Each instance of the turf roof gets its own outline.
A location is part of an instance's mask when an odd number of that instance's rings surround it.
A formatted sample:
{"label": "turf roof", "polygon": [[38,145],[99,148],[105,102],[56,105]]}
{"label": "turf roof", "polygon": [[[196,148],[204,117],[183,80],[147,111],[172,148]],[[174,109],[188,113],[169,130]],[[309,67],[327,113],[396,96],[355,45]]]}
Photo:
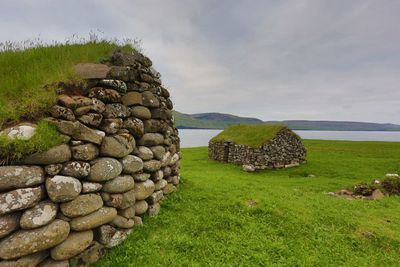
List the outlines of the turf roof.
{"label": "turf roof", "polygon": [[216,136],[211,139],[211,142],[220,141],[228,141],[236,143],[236,144],[245,145],[252,147],[259,147],[269,142],[276,136],[278,132],[288,127],[282,125],[236,125],[228,128]]}

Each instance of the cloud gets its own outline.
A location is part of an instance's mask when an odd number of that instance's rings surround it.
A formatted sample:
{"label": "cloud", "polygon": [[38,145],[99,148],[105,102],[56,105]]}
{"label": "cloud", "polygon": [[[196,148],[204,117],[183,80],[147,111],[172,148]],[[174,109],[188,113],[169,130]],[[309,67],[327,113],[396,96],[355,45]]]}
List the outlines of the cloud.
{"label": "cloud", "polygon": [[171,0],[159,1],[99,0],[80,1],[76,0],[64,1],[39,0],[35,1],[3,1],[0,16],[0,40],[22,40],[40,35],[45,40],[62,40],[73,34],[86,35],[90,30],[101,29],[106,36],[123,38],[130,37],[143,39],[144,51],[153,59],[156,68],[163,74],[163,81],[170,88],[177,110],[190,113],[214,111],[257,117],[267,120],[286,119],[318,119],[371,121],[400,123],[399,111],[400,51],[398,44],[400,40],[400,2],[391,0],[344,0],[330,1],[326,0],[220,1],[185,1]]}

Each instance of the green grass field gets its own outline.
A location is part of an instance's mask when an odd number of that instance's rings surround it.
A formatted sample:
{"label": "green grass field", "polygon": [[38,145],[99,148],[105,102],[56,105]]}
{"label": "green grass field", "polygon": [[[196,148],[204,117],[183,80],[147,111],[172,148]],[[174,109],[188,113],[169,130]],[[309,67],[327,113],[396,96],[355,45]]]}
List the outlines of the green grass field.
{"label": "green grass field", "polygon": [[[361,181],[368,182],[375,178],[381,178],[387,173],[400,172],[400,143],[377,142],[315,141],[304,141],[309,153],[307,164],[287,170],[268,170],[256,173],[243,173],[239,167],[207,160],[207,148],[183,149],[182,174],[182,183],[178,191],[163,203],[161,213],[155,218],[144,218],[144,226],[136,228],[129,238],[121,245],[108,251],[105,257],[93,266],[101,266],[400,266],[400,197],[389,197],[379,201],[350,200],[328,196],[323,193],[351,186]],[[314,178],[306,177],[313,173]]]}

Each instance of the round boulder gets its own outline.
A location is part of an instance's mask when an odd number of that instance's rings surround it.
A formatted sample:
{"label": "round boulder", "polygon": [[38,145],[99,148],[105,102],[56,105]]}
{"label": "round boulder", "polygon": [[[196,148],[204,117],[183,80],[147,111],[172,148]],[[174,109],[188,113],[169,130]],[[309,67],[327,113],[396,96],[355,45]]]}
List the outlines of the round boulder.
{"label": "round boulder", "polygon": [[51,257],[55,260],[67,260],[77,255],[89,247],[90,244],[93,240],[93,231],[89,230],[89,231],[78,232],[74,232],[70,233],[66,240],[59,244],[55,247],[51,249],[50,253]]}
{"label": "round boulder", "polygon": [[100,150],[100,155],[105,156],[120,158],[122,158],[126,156],[132,152],[136,144],[135,143],[135,139],[133,139],[133,137],[128,134],[119,134],[121,135],[117,135],[104,137]]}
{"label": "round boulder", "polygon": [[57,175],[52,178],[48,178],[46,181],[46,187],[49,197],[52,201],[57,203],[60,202],[66,202],[75,199],[80,193],[82,189],[81,182],[77,179],[72,177],[66,176]]}
{"label": "round boulder", "polygon": [[144,146],[156,146],[164,143],[164,136],[158,133],[147,133],[143,135],[139,142],[139,145]]}
{"label": "round boulder", "polygon": [[145,146],[139,146],[134,150],[134,154],[140,158],[145,161],[145,160],[149,160],[153,159],[153,153],[150,148],[149,148]]}
{"label": "round boulder", "polygon": [[117,216],[117,211],[115,208],[107,207],[103,207],[98,210],[92,213],[85,216],[75,218],[70,221],[70,225],[72,230],[78,231],[82,231],[89,230],[110,222]]}
{"label": "round boulder", "polygon": [[88,178],[89,181],[98,182],[102,182],[110,180],[116,177],[122,173],[122,169],[123,169],[122,165],[118,160],[111,158],[100,158],[91,166],[91,170],[89,175]]}
{"label": "round boulder", "polygon": [[58,206],[54,203],[50,201],[44,201],[39,203],[35,206],[25,211],[22,215],[20,221],[20,225],[22,229],[32,229],[40,227],[46,225],[55,219],[57,214]]}
{"label": "round boulder", "polygon": [[111,180],[106,182],[103,186],[103,191],[109,193],[123,193],[129,191],[133,189],[135,184],[133,177],[129,175],[122,175],[124,176],[119,176]]}
{"label": "round boulder", "polygon": [[61,210],[64,215],[71,218],[87,215],[99,209],[103,206],[103,201],[101,197],[99,195],[95,194],[87,194],[83,195],[80,195],[72,201],[60,204],[60,208]]}
{"label": "round boulder", "polygon": [[150,196],[154,191],[155,186],[152,180],[147,180],[143,182],[139,182],[135,183],[134,191],[136,200],[143,200]]}
{"label": "round boulder", "polygon": [[143,165],[143,169],[148,172],[155,172],[159,170],[160,170],[161,166],[161,162],[156,160],[151,160],[149,161],[145,161]]}
{"label": "round boulder", "polygon": [[132,174],[141,171],[143,168],[143,162],[141,158],[132,155],[128,155],[119,161],[121,162],[121,163],[123,167],[123,173]]}
{"label": "round boulder", "polygon": [[73,162],[69,162],[65,164],[61,172],[62,175],[75,177],[78,178],[83,178],[88,176],[90,172],[90,164],[86,162],[82,162],[74,161]]}

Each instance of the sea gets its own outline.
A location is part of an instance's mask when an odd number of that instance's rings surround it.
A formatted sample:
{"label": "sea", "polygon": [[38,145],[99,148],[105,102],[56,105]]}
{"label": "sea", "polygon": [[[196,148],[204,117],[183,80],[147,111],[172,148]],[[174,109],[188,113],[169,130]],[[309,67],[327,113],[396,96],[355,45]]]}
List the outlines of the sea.
{"label": "sea", "polygon": [[[294,131],[303,139],[331,140],[365,141],[377,141],[396,142],[400,142],[400,132],[374,131],[307,131],[302,131]],[[195,129],[180,129],[179,133],[181,140],[181,147],[185,148],[207,146],[210,139],[222,131],[223,130]]]}

